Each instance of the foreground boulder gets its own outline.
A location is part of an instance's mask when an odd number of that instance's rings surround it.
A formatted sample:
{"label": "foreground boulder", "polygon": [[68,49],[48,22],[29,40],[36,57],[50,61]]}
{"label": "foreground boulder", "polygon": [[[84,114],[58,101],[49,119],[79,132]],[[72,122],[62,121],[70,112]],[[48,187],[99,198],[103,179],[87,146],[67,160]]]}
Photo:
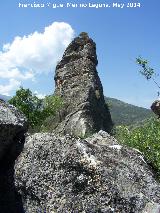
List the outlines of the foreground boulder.
{"label": "foreground boulder", "polygon": [[16,181],[17,189],[23,198],[25,213],[31,213],[43,212],[52,213],[52,212],[59,213],[101,213],[158,213],[160,210],[160,186],[156,181],[150,169],[140,152],[118,145],[116,140],[105,132],[101,131],[86,139],[75,138],[68,135],[62,137],[54,134],[43,133],[38,133],[31,136],[27,137],[24,149],[16,164]]}
{"label": "foreground boulder", "polygon": [[16,159],[21,152],[25,141],[25,139],[24,135],[28,128],[28,125],[26,120],[24,116],[14,107],[5,103],[3,100],[0,100],[0,212],[3,213],[21,213],[22,211],[21,201],[19,196],[17,192],[16,191],[14,183],[14,164]]}
{"label": "foreground boulder", "polygon": [[81,136],[89,135],[102,129],[110,133],[113,125],[111,118],[109,110],[105,102],[104,98],[102,85],[96,69],[98,62],[96,52],[96,45],[91,38],[88,37],[87,33],[81,33],[78,37],[74,39],[65,51],[61,61],[58,64],[56,68],[55,79],[55,86],[56,86],[54,94],[61,97],[63,102],[63,107],[58,113],[56,118],[51,122],[54,127],[58,133],[64,134],[68,133],[72,135]]}

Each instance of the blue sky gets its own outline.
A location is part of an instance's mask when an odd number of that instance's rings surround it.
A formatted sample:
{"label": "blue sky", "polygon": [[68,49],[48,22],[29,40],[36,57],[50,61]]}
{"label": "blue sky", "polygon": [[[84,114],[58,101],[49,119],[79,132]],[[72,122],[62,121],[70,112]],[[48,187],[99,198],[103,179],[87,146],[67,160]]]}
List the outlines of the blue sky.
{"label": "blue sky", "polygon": [[[14,0],[1,0],[0,11],[0,93],[13,95],[20,84],[26,88],[30,88],[33,92],[37,91],[38,94],[51,94],[54,90],[54,81],[53,79],[56,61],[60,58],[66,46],[72,38],[85,30],[97,44],[97,52],[99,63],[97,68],[103,85],[105,95],[111,97],[119,99],[132,104],[149,108],[151,104],[157,97],[157,89],[153,82],[148,82],[138,73],[139,68],[135,63],[135,58],[140,55],[149,60],[152,67],[158,72],[160,68],[160,29],[159,25],[160,15],[160,4],[159,0],[133,0],[132,2],[141,3],[141,8],[131,8],[104,8],[62,8],[52,9],[51,7],[41,8],[18,8],[19,3],[67,3],[108,3],[112,6],[112,3],[122,3],[127,4],[127,0],[118,1],[108,0],[90,0],[92,1],[82,0],[68,1],[64,0],[60,1],[44,0],[35,1],[27,0],[20,1]],[[48,27],[45,34],[45,27]],[[67,24],[61,24],[62,21]],[[18,40],[14,39],[19,36]],[[58,22],[56,25],[52,23]]]}

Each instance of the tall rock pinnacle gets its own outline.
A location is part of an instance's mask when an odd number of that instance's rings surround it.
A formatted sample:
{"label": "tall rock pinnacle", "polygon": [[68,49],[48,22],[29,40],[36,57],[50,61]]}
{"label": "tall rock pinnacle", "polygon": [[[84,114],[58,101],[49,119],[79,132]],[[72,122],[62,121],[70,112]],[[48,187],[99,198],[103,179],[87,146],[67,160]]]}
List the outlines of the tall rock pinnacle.
{"label": "tall rock pinnacle", "polygon": [[79,136],[83,136],[91,133],[96,132],[102,129],[108,132],[112,129],[112,122],[109,110],[104,100],[103,90],[101,82],[97,72],[96,67],[98,63],[96,52],[96,45],[91,38],[89,38],[88,34],[83,32],[77,37],[72,41],[65,51],[61,61],[58,64],[56,68],[55,78],[55,95],[61,96],[64,103],[63,109],[59,113],[59,123],[57,127],[58,132],[71,134]]}

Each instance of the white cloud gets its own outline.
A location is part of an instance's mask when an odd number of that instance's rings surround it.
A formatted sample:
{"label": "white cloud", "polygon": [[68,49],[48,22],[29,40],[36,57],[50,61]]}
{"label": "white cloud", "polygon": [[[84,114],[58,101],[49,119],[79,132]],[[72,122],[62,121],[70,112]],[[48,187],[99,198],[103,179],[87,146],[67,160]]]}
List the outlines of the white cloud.
{"label": "white cloud", "polygon": [[20,85],[21,83],[18,81],[14,79],[10,79],[8,84],[4,85],[0,85],[0,94],[5,95],[7,95],[8,96],[10,92],[11,91],[17,89]]}
{"label": "white cloud", "polygon": [[46,98],[44,97],[47,95],[43,94],[42,94],[37,91],[34,92],[35,96],[36,96],[40,99]]}
{"label": "white cloud", "polygon": [[7,69],[0,70],[0,78],[10,78],[8,79],[12,78],[24,80],[27,79],[34,79],[34,75],[32,71],[28,71],[24,73],[23,73],[17,68],[10,68],[9,70]]}
{"label": "white cloud", "polygon": [[[12,43],[8,43],[3,45],[3,49],[0,53],[0,78],[9,79],[15,80],[15,82],[22,81],[29,79],[33,80],[36,75],[42,73],[46,72],[47,73],[51,71],[53,72],[57,63],[57,61],[61,58],[64,51],[66,47],[70,42],[74,36],[74,32],[72,28],[69,24],[62,22],[53,22],[50,26],[46,27],[42,33],[38,32],[37,31],[31,34],[26,36],[20,37],[19,36],[15,37]],[[0,85],[0,89],[4,86]],[[15,87],[9,87],[12,89],[8,93]],[[12,83],[9,81],[9,85]]]}

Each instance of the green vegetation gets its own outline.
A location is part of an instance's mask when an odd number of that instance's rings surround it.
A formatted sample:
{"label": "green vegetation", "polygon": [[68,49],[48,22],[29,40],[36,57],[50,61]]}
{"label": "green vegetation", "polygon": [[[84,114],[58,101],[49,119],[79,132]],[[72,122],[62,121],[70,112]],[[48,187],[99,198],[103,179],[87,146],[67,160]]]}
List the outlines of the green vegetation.
{"label": "green vegetation", "polygon": [[146,119],[150,119],[150,118],[154,117],[154,113],[151,110],[140,107],[135,106],[121,101],[113,98],[106,97],[105,99],[107,103],[108,104],[112,119],[116,127],[118,125],[136,126],[144,123]]}
{"label": "green vegetation", "polygon": [[140,73],[148,80],[152,78],[154,73],[154,69],[148,66],[148,61],[147,60],[142,58],[143,57],[138,57],[137,59],[136,57],[136,62],[139,66],[140,65],[141,68]]}
{"label": "green vegetation", "polygon": [[[141,108],[130,105],[123,104],[119,101],[120,102],[116,102],[116,106],[115,108],[115,103],[113,109],[112,108],[112,102],[110,107],[111,111],[111,115],[113,113],[117,114],[113,111],[118,108],[119,110],[119,117],[118,124],[123,121],[127,125],[131,125],[129,126],[122,125],[120,126],[116,126],[114,134],[118,141],[122,144],[126,145],[126,146],[138,149],[144,155],[145,159],[147,162],[152,168],[158,180],[160,181],[160,120],[154,117],[152,112],[146,109]],[[154,69],[149,66],[148,64],[149,64],[147,60],[140,57],[138,57],[137,59],[136,57],[136,62],[140,67],[141,68],[140,73],[148,80],[153,80],[153,81],[160,90],[160,86],[156,80],[157,75],[154,70]],[[125,119],[128,115],[128,121],[127,123]],[[134,120],[136,121],[137,125],[134,125]],[[124,113],[125,114],[120,113],[121,109]],[[158,97],[160,93],[158,91]]]}
{"label": "green vegetation", "polygon": [[29,130],[32,131],[39,131],[45,119],[52,115],[53,117],[56,113],[58,109],[59,110],[62,106],[63,104],[61,98],[53,95],[47,96],[43,99],[40,99],[35,95],[28,89],[24,89],[23,87],[19,87],[21,88],[16,91],[16,95],[12,98],[9,101],[9,103],[13,105],[19,109],[20,111],[24,113],[27,118],[29,122]]}
{"label": "green vegetation", "polygon": [[152,166],[158,179],[160,180],[160,122],[157,118],[153,118],[149,120],[142,126],[138,127],[131,130],[128,127],[124,126],[120,126],[116,127],[116,131],[115,136],[120,143],[128,146],[137,149],[143,153],[146,159],[148,164]]}

